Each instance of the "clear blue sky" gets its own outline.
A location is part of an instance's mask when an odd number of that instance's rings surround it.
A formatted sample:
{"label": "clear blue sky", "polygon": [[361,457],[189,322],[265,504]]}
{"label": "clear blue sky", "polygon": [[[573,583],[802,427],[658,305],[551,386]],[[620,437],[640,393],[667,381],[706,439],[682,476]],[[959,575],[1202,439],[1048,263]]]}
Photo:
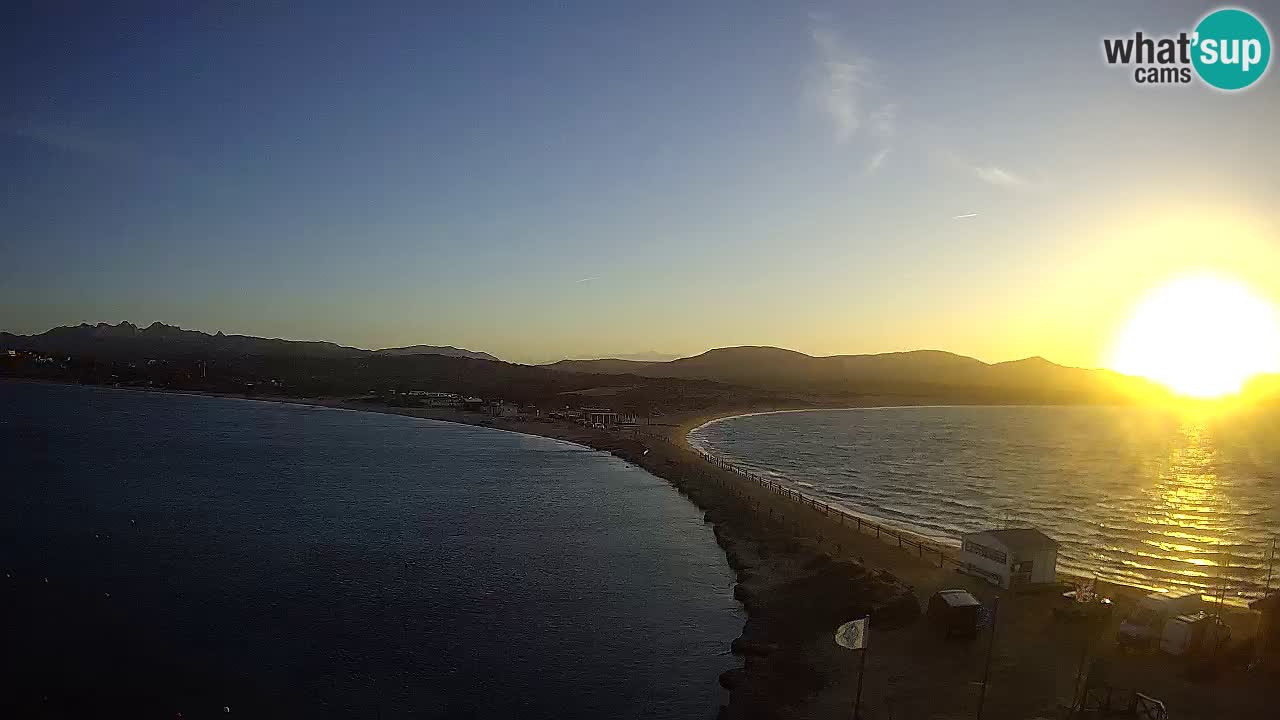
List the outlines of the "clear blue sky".
{"label": "clear blue sky", "polygon": [[[996,361],[1038,354],[1067,363],[1096,365],[1110,334],[1137,297],[1171,273],[1208,265],[1239,276],[1273,298],[1280,295],[1280,149],[1276,141],[1280,80],[1274,70],[1250,91],[1228,95],[1199,86],[1141,87],[1102,60],[1101,37],[1186,30],[1214,4],[1176,2],[1122,3],[954,3],[297,3],[297,10],[205,3],[177,14],[123,12],[91,2],[76,10],[0,11],[0,53],[7,68],[0,128],[0,328],[28,333],[61,324],[123,320],[377,347],[420,343],[460,345],[523,361],[650,350],[686,354],[728,344],[773,344],[817,354],[941,348]],[[1276,35],[1280,8],[1253,6]]]}

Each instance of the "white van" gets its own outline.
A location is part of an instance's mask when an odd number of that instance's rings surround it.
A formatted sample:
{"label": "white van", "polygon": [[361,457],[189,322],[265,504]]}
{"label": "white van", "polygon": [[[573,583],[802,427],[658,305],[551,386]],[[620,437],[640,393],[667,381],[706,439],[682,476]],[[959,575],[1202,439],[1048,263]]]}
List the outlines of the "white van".
{"label": "white van", "polygon": [[1159,641],[1163,635],[1166,622],[1172,618],[1197,612],[1201,609],[1203,603],[1200,591],[1178,591],[1166,593],[1152,593],[1143,598],[1122,622],[1117,633],[1117,642],[1123,646],[1136,647],[1150,647]]}

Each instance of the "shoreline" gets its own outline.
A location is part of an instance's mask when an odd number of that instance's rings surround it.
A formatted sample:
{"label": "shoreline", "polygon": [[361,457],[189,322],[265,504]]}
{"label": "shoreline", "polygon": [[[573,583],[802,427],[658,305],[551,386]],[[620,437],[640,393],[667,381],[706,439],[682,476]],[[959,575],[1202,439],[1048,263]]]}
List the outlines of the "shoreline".
{"label": "shoreline", "polygon": [[[804,525],[799,506],[741,482],[741,478],[706,461],[684,442],[689,428],[708,419],[709,413],[673,418],[671,424],[651,425],[630,437],[564,422],[519,421],[449,409],[404,408],[337,398],[253,397],[235,394],[106,387],[113,390],[157,392],[389,414],[473,426],[564,441],[588,449],[610,453],[666,481],[702,511],[737,580],[732,596],[742,604],[746,619],[739,638],[726,638],[726,645],[741,663],[721,674],[720,683],[728,692],[728,702],[720,709],[720,718],[739,718],[812,716],[812,704],[830,702],[830,693],[820,692],[846,673],[824,666],[808,647],[816,637],[829,641],[830,631],[850,613],[871,614],[879,624],[909,622],[919,616],[919,602],[911,588],[882,570],[871,571],[859,563],[835,559],[824,550],[821,531],[817,540],[795,531]],[[811,612],[798,623],[792,606],[809,603]],[[825,601],[812,599],[814,583],[824,588]],[[726,417],[749,409],[716,412],[714,417]]]}
{"label": "shoreline", "polygon": [[[1080,659],[1093,654],[1109,656],[1118,687],[1138,688],[1178,705],[1183,718],[1210,718],[1250,712],[1258,692],[1257,677],[1232,680],[1232,691],[1209,693],[1151,658],[1117,656],[1113,636],[1124,607],[1147,591],[1099,582],[1099,590],[1117,601],[1117,611],[1100,625],[1064,623],[1051,619],[1058,593],[1007,593],[961,573],[938,568],[938,559],[883,541],[812,506],[773,492],[705,459],[686,442],[690,430],[735,415],[777,411],[781,408],[731,408],[675,416],[625,435],[563,422],[518,421],[462,411],[396,407],[336,398],[247,397],[243,395],[178,391],[187,394],[399,415],[475,426],[559,440],[617,456],[666,481],[701,510],[737,579],[733,593],[747,615],[741,634],[728,645],[740,665],[721,673],[720,684],[729,691],[720,718],[847,718],[857,686],[859,654],[834,645],[830,633],[843,622],[869,614],[875,650],[866,665],[867,680],[862,695],[863,717],[970,716],[977,698],[978,674],[987,639],[965,644],[941,643],[929,623],[920,617],[923,602],[939,589],[963,588],[987,604],[1000,595],[1000,626],[987,700],[989,718],[1062,717],[1072,705]],[[110,388],[159,392],[164,389]]]}

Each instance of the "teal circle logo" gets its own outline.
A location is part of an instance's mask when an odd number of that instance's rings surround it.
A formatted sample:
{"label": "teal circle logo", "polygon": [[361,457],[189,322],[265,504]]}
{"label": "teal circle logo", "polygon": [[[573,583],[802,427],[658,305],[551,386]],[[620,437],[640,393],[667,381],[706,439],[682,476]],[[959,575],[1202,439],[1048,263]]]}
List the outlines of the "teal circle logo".
{"label": "teal circle logo", "polygon": [[1204,17],[1196,27],[1193,39],[1192,62],[1199,76],[1209,85],[1222,90],[1239,90],[1251,85],[1265,74],[1270,58],[1270,37],[1264,24],[1247,11],[1233,8],[1216,10]]}

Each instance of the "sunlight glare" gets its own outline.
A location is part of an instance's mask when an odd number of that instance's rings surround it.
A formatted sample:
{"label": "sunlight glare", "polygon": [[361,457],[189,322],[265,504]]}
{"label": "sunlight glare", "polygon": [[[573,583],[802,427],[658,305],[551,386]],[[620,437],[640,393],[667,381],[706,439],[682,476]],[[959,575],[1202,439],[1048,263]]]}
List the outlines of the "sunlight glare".
{"label": "sunlight glare", "polygon": [[1140,301],[1114,343],[1109,367],[1119,372],[1145,377],[1163,384],[1181,394],[1205,399],[1239,393],[1250,379],[1262,373],[1280,372],[1280,324],[1273,304],[1236,279],[1212,273],[1199,273],[1180,277],[1155,290]]}

